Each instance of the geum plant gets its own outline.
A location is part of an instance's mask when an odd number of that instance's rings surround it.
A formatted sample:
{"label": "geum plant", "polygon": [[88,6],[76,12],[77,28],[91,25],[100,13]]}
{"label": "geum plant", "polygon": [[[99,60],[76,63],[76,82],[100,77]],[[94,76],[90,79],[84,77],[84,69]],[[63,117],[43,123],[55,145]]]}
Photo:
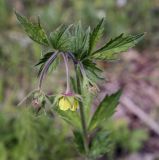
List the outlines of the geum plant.
{"label": "geum plant", "polygon": [[[37,23],[33,23],[25,17],[17,13],[16,14],[17,18],[30,38],[44,47],[45,49],[42,57],[36,65],[39,66],[39,79],[38,88],[32,91],[20,104],[21,104],[30,96],[32,96],[34,105],[38,110],[45,109],[45,105],[48,101],[54,112],[61,116],[62,118],[72,126],[75,143],[76,143],[81,154],[86,159],[95,159],[103,155],[109,151],[110,141],[110,132],[106,130],[102,127],[113,114],[118,104],[121,94],[121,90],[109,96],[105,96],[95,111],[92,116],[91,107],[91,103],[98,91],[97,80],[102,79],[101,75],[102,71],[97,67],[96,61],[110,61],[118,59],[119,53],[125,51],[134,46],[143,38],[144,34],[130,35],[126,35],[122,34],[106,43],[99,48],[96,47],[102,36],[103,30],[102,23],[103,25],[103,18],[92,31],[89,26],[85,31],[82,27],[80,23],[68,26],[62,25],[48,35],[42,27],[39,20]],[[62,58],[65,65],[67,86],[65,91],[59,94],[53,98],[53,96],[46,95],[42,90],[42,85],[47,72],[52,68],[56,68]],[[75,77],[70,77],[69,61],[72,61],[74,65]]]}

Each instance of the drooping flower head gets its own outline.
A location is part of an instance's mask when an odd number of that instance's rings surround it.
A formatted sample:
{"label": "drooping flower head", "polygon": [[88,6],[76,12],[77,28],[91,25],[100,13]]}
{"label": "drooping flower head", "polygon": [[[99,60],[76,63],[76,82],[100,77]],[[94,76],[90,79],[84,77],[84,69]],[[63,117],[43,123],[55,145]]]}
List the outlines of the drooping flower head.
{"label": "drooping flower head", "polygon": [[79,105],[78,98],[80,97],[72,93],[68,93],[66,94],[61,94],[61,96],[59,97],[58,104],[58,108],[59,106],[60,110],[67,111],[67,110],[76,111],[78,109]]}

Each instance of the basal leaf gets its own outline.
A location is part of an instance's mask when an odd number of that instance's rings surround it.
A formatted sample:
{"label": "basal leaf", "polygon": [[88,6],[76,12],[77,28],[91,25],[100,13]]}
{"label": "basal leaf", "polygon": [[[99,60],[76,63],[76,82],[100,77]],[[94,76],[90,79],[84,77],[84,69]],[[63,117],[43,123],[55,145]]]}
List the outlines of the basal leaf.
{"label": "basal leaf", "polygon": [[96,51],[92,54],[92,58],[102,60],[112,60],[116,59],[118,55],[116,54],[118,53],[126,51],[130,48],[134,47],[144,36],[143,32],[142,34],[134,35],[135,36],[127,35],[129,36],[124,36],[124,34],[122,34],[115,38],[110,40],[108,43],[101,48]]}
{"label": "basal leaf", "polygon": [[103,30],[101,27],[103,23],[103,20],[105,19],[101,19],[99,23],[97,25],[93,30],[91,34],[90,32],[89,45],[89,49],[88,54],[92,54],[91,53],[95,46],[97,42],[100,38],[102,34]]}
{"label": "basal leaf", "polygon": [[36,23],[33,23],[30,21],[25,17],[20,15],[19,13],[15,12],[16,15],[18,20],[23,27],[30,38],[36,42],[43,45],[48,46],[49,44],[47,37],[47,35],[45,33],[44,29],[41,27],[40,22]]}
{"label": "basal leaf", "polygon": [[70,45],[71,41],[70,38],[70,34],[69,30],[72,25],[68,26],[68,27],[64,25],[61,25],[61,26],[57,28],[54,32],[51,32],[50,37],[50,41],[54,49],[61,51],[69,51],[70,47],[71,43]]}
{"label": "basal leaf", "polygon": [[89,130],[91,130],[95,129],[99,124],[99,127],[101,123],[105,120],[111,117],[115,111],[116,108],[119,102],[119,99],[121,95],[121,91],[120,91],[116,92],[116,93],[109,96],[106,96],[103,100],[99,105],[94,114],[90,122],[89,126]]}

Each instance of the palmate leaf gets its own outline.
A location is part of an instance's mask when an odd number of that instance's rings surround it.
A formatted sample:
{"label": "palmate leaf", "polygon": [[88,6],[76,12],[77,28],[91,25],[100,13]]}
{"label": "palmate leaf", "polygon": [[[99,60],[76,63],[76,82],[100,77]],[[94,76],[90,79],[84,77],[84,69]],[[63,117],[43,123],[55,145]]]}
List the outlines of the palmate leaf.
{"label": "palmate leaf", "polygon": [[26,32],[31,39],[38,43],[43,45],[48,46],[49,44],[47,37],[47,36],[44,30],[41,26],[39,20],[38,23],[33,23],[30,21],[25,17],[20,15],[19,13],[15,12],[16,15],[18,20],[23,27]]}
{"label": "palmate leaf", "polygon": [[92,54],[92,58],[102,60],[112,60],[116,59],[118,55],[117,53],[123,52],[126,51],[130,48],[134,47],[144,36],[143,32],[142,34],[139,34],[134,36],[128,35],[129,36],[124,36],[124,34],[122,34],[115,38],[110,40],[108,43],[101,48],[96,51]]}
{"label": "palmate leaf", "polygon": [[70,29],[72,25],[69,25],[68,27],[64,25],[61,25],[61,26],[57,28],[54,32],[51,32],[50,37],[50,41],[54,49],[61,51],[69,51],[71,43],[70,34],[69,29]]}
{"label": "palmate leaf", "polygon": [[99,105],[92,118],[89,125],[89,130],[93,130],[94,129],[98,126],[100,126],[101,123],[105,120],[110,118],[113,114],[114,113],[117,106],[119,102],[119,99],[121,95],[121,91],[120,90],[114,94],[110,95],[111,96],[106,96],[103,100]]}
{"label": "palmate leaf", "polygon": [[101,19],[100,21],[90,34],[89,41],[89,49],[88,54],[92,54],[91,53],[95,46],[97,42],[101,37],[102,36],[103,28],[101,28],[101,27],[103,23],[104,19]]}

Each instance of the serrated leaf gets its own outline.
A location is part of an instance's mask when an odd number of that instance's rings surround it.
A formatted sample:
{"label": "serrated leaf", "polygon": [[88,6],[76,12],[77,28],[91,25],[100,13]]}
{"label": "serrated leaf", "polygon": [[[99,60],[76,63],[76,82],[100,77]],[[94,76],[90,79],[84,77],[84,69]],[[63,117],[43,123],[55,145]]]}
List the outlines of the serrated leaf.
{"label": "serrated leaf", "polygon": [[80,118],[78,112],[68,111],[63,111],[58,108],[53,109],[57,112],[55,113],[58,113],[59,116],[69,124],[78,130],[82,129],[81,128]]}
{"label": "serrated leaf", "polygon": [[113,114],[114,113],[117,106],[119,102],[119,99],[121,95],[121,91],[119,89],[119,91],[114,94],[113,94],[109,96],[105,96],[105,97],[99,105],[94,114],[90,122],[89,126],[89,130],[92,130],[99,126],[100,126],[101,123],[105,120],[110,118]]}
{"label": "serrated leaf", "polygon": [[127,35],[129,36],[124,36],[124,34],[122,34],[115,38],[110,40],[108,43],[96,51],[92,54],[92,58],[102,60],[112,60],[116,59],[118,55],[116,54],[118,53],[126,51],[130,48],[134,47],[144,36],[143,32],[142,34],[134,35],[135,36]]}
{"label": "serrated leaf", "polygon": [[82,28],[80,21],[77,25],[74,25],[74,37],[72,39],[72,43],[71,47],[72,45],[71,51],[76,55],[77,55],[81,52],[83,44],[83,40],[84,32]]}
{"label": "serrated leaf", "polygon": [[89,41],[90,37],[89,39],[90,35],[90,27],[88,27],[88,28],[85,32],[83,39],[83,42],[82,51],[80,55],[80,60],[84,59],[88,54],[89,46]]}
{"label": "serrated leaf", "polygon": [[99,158],[105,154],[107,152],[109,152],[110,148],[111,140],[109,136],[109,133],[106,131],[99,131],[99,133],[98,131],[92,141],[92,144],[91,145],[89,154],[90,158],[95,160],[95,159]]}
{"label": "serrated leaf", "polygon": [[47,37],[47,36],[44,30],[41,26],[39,20],[38,23],[33,23],[30,21],[25,17],[20,15],[19,13],[15,12],[16,15],[18,20],[23,27],[26,32],[31,39],[38,43],[43,45],[48,46],[49,44]]}
{"label": "serrated leaf", "polygon": [[103,23],[104,19],[101,19],[99,23],[97,25],[93,30],[91,34],[90,32],[89,45],[89,49],[88,54],[92,54],[91,53],[95,46],[97,42],[100,38],[102,35],[103,29],[101,27]]}
{"label": "serrated leaf", "polygon": [[76,58],[81,60],[85,55],[88,51],[89,47],[89,40],[90,30],[89,26],[88,28],[85,32],[83,29],[80,22],[78,24],[74,26],[74,36],[72,38],[71,51],[75,56]]}
{"label": "serrated leaf", "polygon": [[102,70],[97,67],[95,62],[94,64],[93,62],[89,60],[85,60],[84,62],[83,60],[83,64],[86,72],[87,77],[93,82],[96,83],[98,79],[99,80],[103,80],[102,75],[101,77]]}
{"label": "serrated leaf", "polygon": [[70,38],[70,34],[69,30],[72,25],[68,26],[68,27],[64,25],[61,25],[61,26],[57,28],[54,32],[51,32],[50,37],[50,41],[54,49],[61,51],[69,51],[71,43],[70,40],[71,42]]}
{"label": "serrated leaf", "polygon": [[82,133],[76,130],[72,133],[74,134],[74,138],[75,144],[76,144],[79,151],[79,152],[83,154],[85,152],[84,147],[84,143]]}

